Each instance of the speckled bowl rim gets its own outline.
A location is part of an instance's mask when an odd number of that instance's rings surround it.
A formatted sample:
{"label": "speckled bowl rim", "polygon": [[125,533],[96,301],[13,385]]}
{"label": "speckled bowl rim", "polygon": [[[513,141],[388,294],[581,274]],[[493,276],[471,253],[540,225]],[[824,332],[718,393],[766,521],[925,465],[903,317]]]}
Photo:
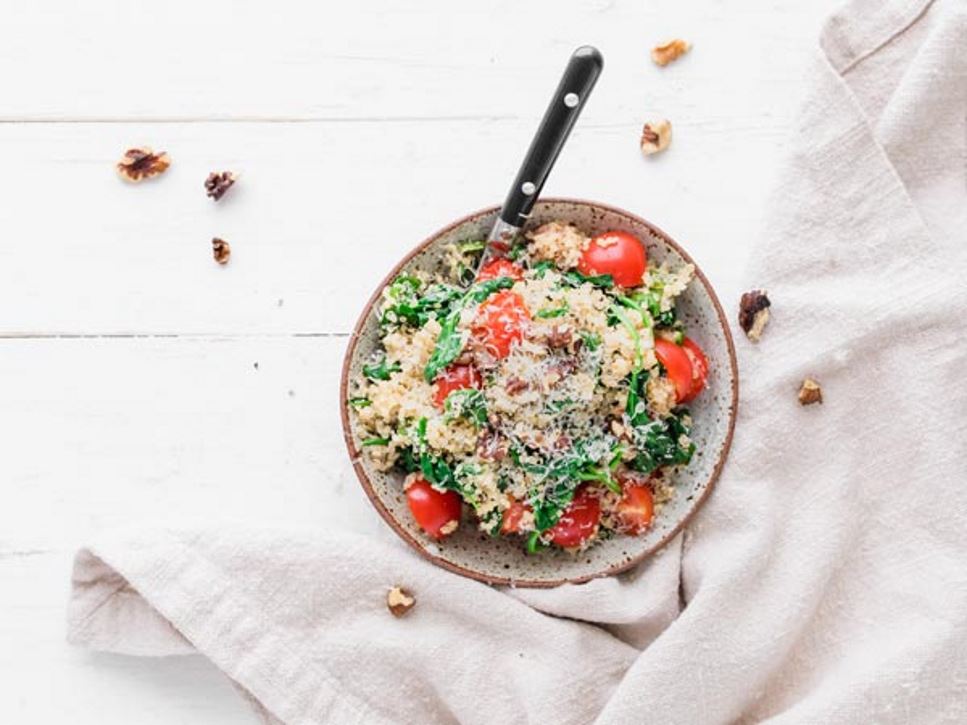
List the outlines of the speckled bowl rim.
{"label": "speckled bowl rim", "polygon": [[352,331],[344,357],[340,379],[339,402],[344,438],[354,471],[367,496],[386,523],[416,551],[436,565],[455,573],[487,584],[532,588],[552,588],[568,583],[577,584],[627,571],[641,563],[664,546],[680,532],[702,506],[717,482],[730,451],[738,409],[739,388],[737,359],[733,339],[726,315],[710,282],[701,269],[683,248],[661,229],[644,219],[623,209],[606,204],[576,198],[542,198],[539,202],[581,205],[626,217],[629,221],[646,227],[687,262],[695,265],[695,275],[702,283],[715,309],[727,346],[731,377],[731,398],[728,412],[729,418],[726,437],[711,476],[692,507],[670,531],[653,546],[630,559],[594,573],[551,580],[522,579],[489,575],[454,563],[430,552],[423,542],[411,535],[399,522],[378,496],[361,462],[361,451],[356,448],[349,417],[348,394],[351,364],[361,331],[381,296],[383,290],[413,259],[443,235],[473,219],[498,212],[500,206],[492,206],[468,214],[438,230],[417,245],[395,265],[379,284],[369,299]]}

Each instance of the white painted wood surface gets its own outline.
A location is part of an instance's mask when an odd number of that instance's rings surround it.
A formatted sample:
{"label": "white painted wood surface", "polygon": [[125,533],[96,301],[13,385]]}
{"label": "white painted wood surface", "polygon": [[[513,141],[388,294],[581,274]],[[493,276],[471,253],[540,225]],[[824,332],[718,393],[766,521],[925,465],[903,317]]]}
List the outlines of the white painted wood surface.
{"label": "white painted wood surface", "polygon": [[[731,313],[739,291],[739,277],[822,18],[835,1],[778,0],[693,2],[616,0],[466,3],[369,0],[350,3],[166,2],[4,3],[0,31],[0,421],[0,466],[6,503],[0,509],[0,680],[7,722],[232,723],[253,721],[222,675],[198,657],[148,661],[76,651],[64,644],[64,608],[72,553],[95,532],[124,523],[225,518],[273,524],[350,525],[387,536],[350,474],[340,438],[336,402],[337,373],[348,329],[376,282],[406,249],[459,214],[500,201],[570,49],[584,42],[597,44],[606,56],[606,71],[545,192],[603,200],[644,215],[682,242],[704,267]],[[124,185],[112,165],[123,149],[137,143],[169,151],[174,163],[164,178],[138,186]],[[673,120],[676,138],[666,155],[645,161],[636,150],[642,120],[662,114]],[[652,66],[647,53],[656,41],[680,35],[695,43],[693,52],[665,70]],[[205,198],[201,184],[208,171],[226,168],[242,172],[242,180],[219,205]],[[213,264],[209,244],[213,234],[230,240],[234,256],[225,269]]]}

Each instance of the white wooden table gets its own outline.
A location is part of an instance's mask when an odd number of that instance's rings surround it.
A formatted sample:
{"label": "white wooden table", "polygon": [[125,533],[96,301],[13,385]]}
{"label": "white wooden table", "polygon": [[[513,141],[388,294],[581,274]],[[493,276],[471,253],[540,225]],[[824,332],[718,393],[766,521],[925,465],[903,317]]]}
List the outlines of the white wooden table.
{"label": "white wooden table", "polygon": [[[72,552],[95,532],[127,522],[219,518],[326,526],[339,521],[381,535],[382,525],[359,491],[344,454],[336,406],[337,376],[346,336],[362,303],[395,260],[424,236],[462,213],[500,201],[571,49],[592,42],[606,55],[606,70],[544,193],[602,200],[644,215],[686,245],[709,275],[731,313],[739,293],[738,280],[821,21],[835,0],[718,0],[707,2],[616,0],[456,3],[451,0],[276,3],[184,2],[148,3],[100,0],[88,3],[4,3],[0,31],[0,474],[5,500],[0,512],[0,683],[6,722],[235,723],[252,719],[223,676],[197,657],[149,661],[77,651],[64,644],[64,611]],[[116,177],[113,164],[124,149],[141,143],[168,151],[174,163],[162,178],[135,187]],[[642,121],[663,114],[674,122],[674,143],[665,155],[645,161],[637,150]],[[694,42],[694,50],[677,64],[658,70],[647,57],[652,44],[679,35]],[[205,197],[202,183],[209,170],[241,172],[241,182],[217,205]],[[227,268],[212,262],[210,238],[229,239],[234,253]]]}

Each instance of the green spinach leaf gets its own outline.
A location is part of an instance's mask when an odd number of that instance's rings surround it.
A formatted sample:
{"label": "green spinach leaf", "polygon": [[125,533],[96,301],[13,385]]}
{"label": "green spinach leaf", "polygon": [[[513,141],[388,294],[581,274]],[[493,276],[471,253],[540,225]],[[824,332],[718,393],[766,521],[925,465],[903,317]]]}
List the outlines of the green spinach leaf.
{"label": "green spinach leaf", "polygon": [[535,315],[537,318],[546,319],[556,318],[565,315],[570,309],[566,299],[561,307],[554,308],[548,308],[540,310]]}
{"label": "green spinach leaf", "polygon": [[462,291],[458,288],[443,284],[431,284],[423,291],[421,282],[415,277],[403,275],[394,280],[388,289],[382,310],[381,323],[385,325],[408,325],[414,327],[421,327],[432,317],[439,317],[445,315],[456,300],[462,296]]}
{"label": "green spinach leaf", "polygon": [[584,330],[580,330],[579,333],[587,349],[592,352],[598,349],[602,343],[601,337],[596,333]]}
{"label": "green spinach leaf", "polygon": [[401,371],[401,367],[398,362],[388,365],[385,356],[378,361],[363,366],[363,372],[365,377],[371,381],[384,380],[389,380],[392,373]]}
{"label": "green spinach leaf", "polygon": [[665,418],[634,427],[633,437],[637,454],[631,465],[635,469],[644,473],[650,473],[660,466],[669,465],[680,465],[689,463],[695,451],[695,444],[690,442],[683,446],[681,442],[681,436],[688,435],[689,430],[682,420],[684,413],[678,413]]}
{"label": "green spinach leaf", "polygon": [[487,425],[488,418],[485,397],[481,391],[473,388],[452,391],[447,397],[444,404],[445,410],[448,416],[468,418],[477,428]]}
{"label": "green spinach leaf", "polygon": [[554,271],[556,268],[552,261],[544,260],[539,262],[538,262],[531,267],[534,277],[542,280],[548,270]]}
{"label": "green spinach leaf", "polygon": [[563,273],[562,277],[562,281],[566,284],[572,287],[578,287],[583,284],[587,283],[599,288],[604,289],[610,288],[614,285],[613,276],[608,274],[588,276],[576,270],[570,270]]}

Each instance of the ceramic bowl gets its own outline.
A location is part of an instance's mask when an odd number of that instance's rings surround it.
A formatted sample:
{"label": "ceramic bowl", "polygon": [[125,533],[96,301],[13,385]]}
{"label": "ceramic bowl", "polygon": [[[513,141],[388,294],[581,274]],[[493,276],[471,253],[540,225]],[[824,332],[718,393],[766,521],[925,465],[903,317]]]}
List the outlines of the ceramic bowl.
{"label": "ceramic bowl", "polygon": [[[642,536],[618,536],[598,543],[578,555],[551,548],[529,556],[518,537],[490,537],[467,521],[451,536],[437,543],[425,535],[411,518],[402,489],[402,475],[377,471],[359,451],[354,418],[346,403],[350,380],[361,374],[361,366],[379,346],[379,327],[376,312],[382,288],[401,272],[411,270],[433,271],[441,267],[445,248],[453,242],[485,238],[499,211],[495,206],[455,221],[421,243],[395,266],[367,303],[351,336],[342,371],[340,395],[345,441],[359,481],[380,515],[412,547],[439,566],[488,583],[530,587],[551,587],[567,582],[575,583],[621,572],[644,560],[676,535],[709,494],[723,466],[730,446],[737,408],[738,382],[733,342],[723,310],[705,275],[696,266],[696,278],[676,304],[689,334],[706,351],[710,364],[707,389],[689,405],[694,422],[692,435],[698,450],[691,463],[675,475],[676,494],[656,516],[652,528]],[[537,203],[530,219],[535,226],[550,220],[567,220],[592,236],[610,230],[629,231],[645,243],[650,261],[670,260],[675,266],[694,262],[678,244],[651,223],[620,209],[593,202],[564,199],[546,199]]]}

